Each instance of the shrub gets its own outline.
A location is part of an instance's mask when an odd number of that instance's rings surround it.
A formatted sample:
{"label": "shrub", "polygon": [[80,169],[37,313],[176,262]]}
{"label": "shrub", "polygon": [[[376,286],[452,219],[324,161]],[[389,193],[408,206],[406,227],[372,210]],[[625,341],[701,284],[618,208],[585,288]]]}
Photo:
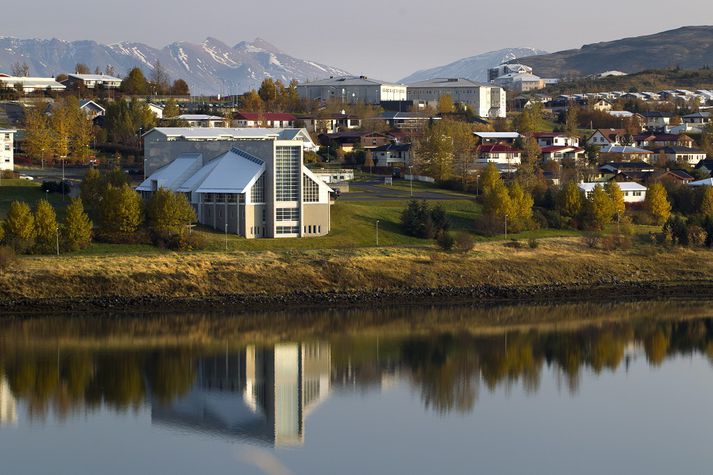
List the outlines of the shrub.
{"label": "shrub", "polygon": [[529,238],[528,243],[528,245],[531,249],[535,249],[539,247],[539,243],[537,239],[533,238]]}
{"label": "shrub", "polygon": [[699,246],[703,245],[706,241],[707,235],[706,231],[700,226],[696,225],[688,226],[688,240],[690,244],[695,246]]}
{"label": "shrub", "polygon": [[151,240],[149,235],[145,231],[141,230],[133,232],[108,231],[99,229],[94,233],[94,240],[98,242],[114,244],[151,244]]}
{"label": "shrub", "polygon": [[471,235],[467,233],[459,233],[455,238],[455,249],[463,253],[468,253],[473,249],[474,245],[474,241]]}
{"label": "shrub", "polygon": [[102,195],[99,208],[100,223],[102,231],[110,233],[132,233],[136,231],[141,222],[141,200],[138,194],[127,185],[125,184],[119,187],[111,185],[107,185]]}
{"label": "shrub", "polygon": [[165,230],[153,229],[150,233],[151,244],[161,248],[179,251],[188,251],[202,249],[206,247],[206,241],[201,235],[192,233],[185,232],[177,233]]}
{"label": "shrub", "polygon": [[613,234],[603,237],[601,241],[603,249],[610,251],[621,249],[631,249],[632,241],[631,237],[623,234]]}
{"label": "shrub", "polygon": [[452,250],[455,244],[455,240],[451,233],[446,231],[442,231],[444,232],[440,232],[437,238],[437,242],[439,246],[442,250],[448,251]]}
{"label": "shrub", "polygon": [[474,229],[476,233],[487,236],[494,236],[504,232],[504,221],[495,216],[484,214],[475,219],[474,225]]}
{"label": "shrub", "polygon": [[523,244],[519,241],[515,239],[511,239],[511,240],[507,242],[503,245],[510,248],[519,249],[523,248]]}
{"label": "shrub", "polygon": [[55,251],[58,229],[58,227],[55,210],[47,200],[43,199],[36,203],[33,215],[35,224],[35,241],[34,252],[47,254]]}
{"label": "shrub", "polygon": [[194,210],[186,198],[184,194],[177,194],[165,189],[160,189],[153,193],[151,197],[146,204],[146,217],[148,226],[152,229],[166,233],[179,234],[185,232],[186,227],[195,221],[196,215]]}
{"label": "shrub", "polygon": [[601,234],[597,232],[585,232],[582,238],[585,245],[589,248],[593,249],[597,247],[601,239]]}
{"label": "shrub", "polygon": [[4,271],[8,269],[16,260],[16,254],[14,250],[8,246],[0,246],[0,271]]}

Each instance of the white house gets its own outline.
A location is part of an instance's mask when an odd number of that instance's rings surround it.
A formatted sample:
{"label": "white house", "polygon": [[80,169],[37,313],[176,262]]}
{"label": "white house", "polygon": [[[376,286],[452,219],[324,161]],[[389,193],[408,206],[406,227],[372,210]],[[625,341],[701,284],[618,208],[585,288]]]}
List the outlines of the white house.
{"label": "white house", "polygon": [[503,144],[491,144],[489,145],[481,145],[478,152],[477,163],[483,164],[492,163],[511,166],[520,164],[522,151],[511,146]]}
{"label": "white house", "polygon": [[80,110],[82,110],[89,119],[93,119],[99,116],[104,116],[106,112],[105,108],[93,101],[85,99],[80,101]]}
{"label": "white house", "polygon": [[171,120],[178,120],[187,122],[189,127],[220,128],[225,127],[227,121],[224,117],[202,114],[183,114],[176,117],[167,118]]}
{"label": "white house", "polygon": [[403,144],[387,144],[373,149],[373,155],[376,166],[381,167],[385,167],[397,165],[404,165],[406,166],[411,164],[411,144],[407,143]]}
{"label": "white house", "polygon": [[147,105],[152,114],[158,119],[162,119],[163,117],[163,113],[164,107],[160,105],[153,103],[147,103]]}
{"label": "white house", "polygon": [[18,77],[14,76],[0,75],[0,87],[13,88],[21,88],[22,92],[26,94],[38,91],[47,91],[60,92],[65,90],[66,86],[58,82],[53,78],[29,77]]}
{"label": "white house", "polygon": [[585,158],[585,150],[582,148],[574,146],[563,146],[556,145],[552,146],[541,147],[542,157],[544,161],[559,161],[572,159],[573,160],[577,160]]}
{"label": "white house", "polygon": [[696,165],[701,161],[706,159],[707,155],[703,150],[674,145],[675,146],[668,146],[656,148],[651,150],[659,157],[663,157],[667,161],[672,161],[682,163],[686,163],[690,165]]}
{"label": "white house", "polygon": [[238,127],[256,127],[279,128],[289,128],[294,127],[297,119],[293,114],[285,113],[273,113],[275,112],[259,113],[239,112],[233,115],[233,126]]}
{"label": "white house", "polygon": [[[625,203],[639,203],[644,201],[647,191],[647,187],[635,182],[618,182],[618,184],[623,193]],[[602,183],[592,182],[582,182],[577,185],[588,197],[591,194],[596,186],[603,186]]]}
{"label": "white house", "polygon": [[0,171],[5,170],[14,171],[14,135],[17,131],[13,129],[0,129]]}
{"label": "white house", "polygon": [[579,147],[579,138],[570,136],[565,133],[559,132],[544,132],[542,133],[534,133],[533,137],[537,139],[538,145],[542,147],[556,146]]}
{"label": "white house", "polygon": [[113,76],[102,74],[78,74],[68,74],[68,79],[62,82],[68,87],[72,88],[83,87],[87,89],[95,89],[99,88],[110,89],[118,89],[121,85],[122,79]]}

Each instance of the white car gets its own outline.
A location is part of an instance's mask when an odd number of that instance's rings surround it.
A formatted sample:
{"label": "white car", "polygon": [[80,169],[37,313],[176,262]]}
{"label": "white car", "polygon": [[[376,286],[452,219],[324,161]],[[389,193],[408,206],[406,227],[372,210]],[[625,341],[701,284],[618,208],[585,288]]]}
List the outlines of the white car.
{"label": "white car", "polygon": [[32,181],[35,179],[31,176],[27,175],[21,175],[20,174],[19,179]]}

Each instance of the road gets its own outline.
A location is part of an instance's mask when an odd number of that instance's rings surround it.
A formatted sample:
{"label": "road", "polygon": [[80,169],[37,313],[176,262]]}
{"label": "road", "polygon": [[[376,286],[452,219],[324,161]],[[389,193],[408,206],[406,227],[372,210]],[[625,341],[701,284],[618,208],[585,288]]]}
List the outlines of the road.
{"label": "road", "polygon": [[[388,185],[384,185],[384,180],[383,179],[374,179],[355,181],[350,181],[350,192],[346,193],[342,193],[338,199],[344,201],[396,200],[407,200],[411,199],[426,200],[452,200],[475,199],[473,195],[460,194],[456,192],[435,189],[431,190],[424,190],[421,185],[415,185],[412,196],[409,189],[393,188]],[[401,184],[409,182],[402,180],[398,180]]]}

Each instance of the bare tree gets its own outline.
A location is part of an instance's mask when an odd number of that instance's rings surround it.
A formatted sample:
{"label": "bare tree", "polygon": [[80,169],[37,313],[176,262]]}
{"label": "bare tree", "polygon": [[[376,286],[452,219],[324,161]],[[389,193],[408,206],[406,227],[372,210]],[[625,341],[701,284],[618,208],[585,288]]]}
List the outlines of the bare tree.
{"label": "bare tree", "polygon": [[167,92],[170,86],[170,79],[167,72],[163,67],[158,59],[157,59],[153,65],[153,69],[151,75],[150,80],[153,86],[155,93],[159,94],[163,94]]}
{"label": "bare tree", "polygon": [[12,75],[18,77],[25,77],[29,76],[29,67],[25,62],[21,63],[17,62],[12,65]]}

